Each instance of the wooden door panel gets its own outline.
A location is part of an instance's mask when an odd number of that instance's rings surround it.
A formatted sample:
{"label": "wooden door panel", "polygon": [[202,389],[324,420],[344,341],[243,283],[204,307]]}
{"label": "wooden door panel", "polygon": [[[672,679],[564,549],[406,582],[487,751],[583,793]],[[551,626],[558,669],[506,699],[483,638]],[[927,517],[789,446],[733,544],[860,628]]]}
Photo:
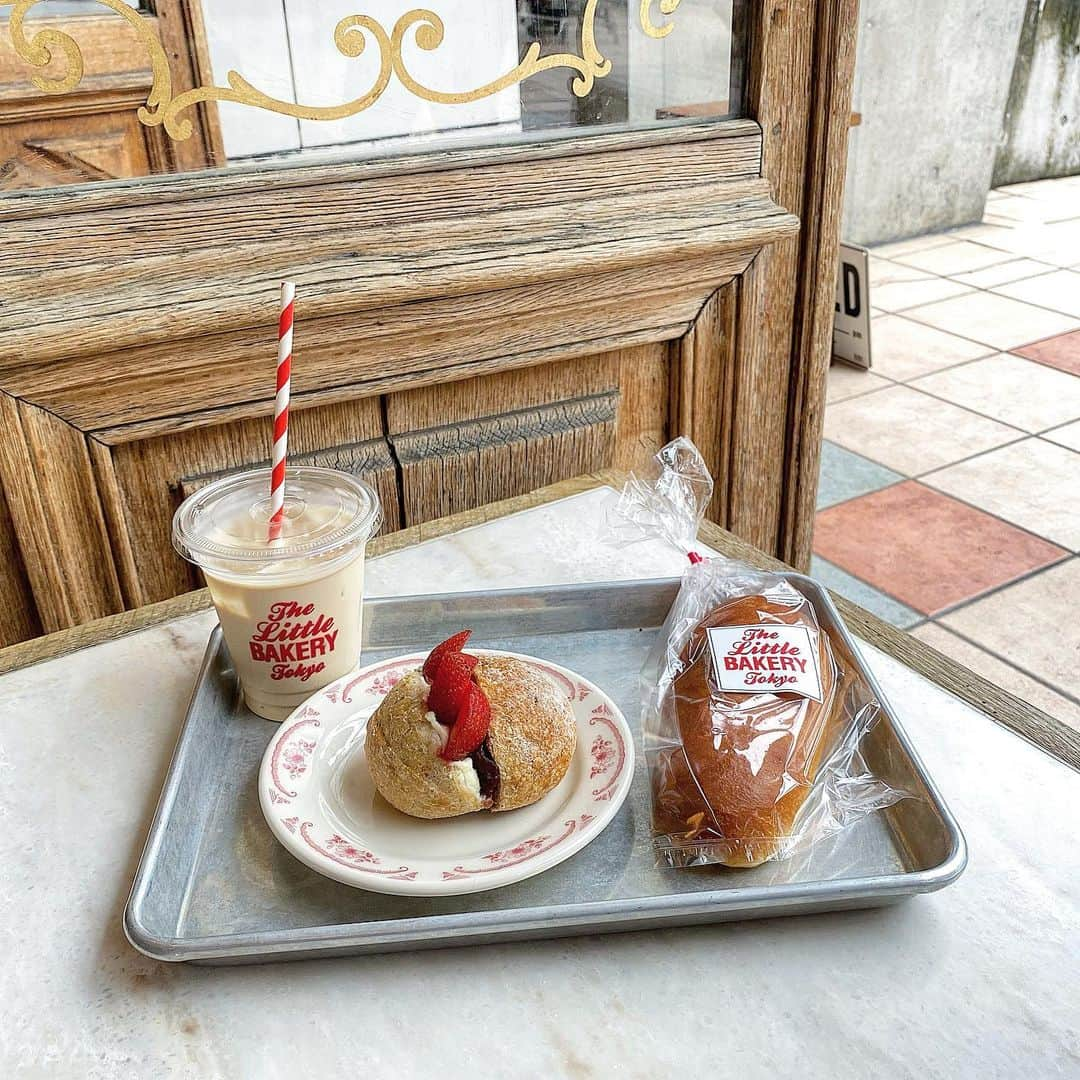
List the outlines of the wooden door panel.
{"label": "wooden door panel", "polygon": [[[671,429],[673,434],[686,435],[698,446],[714,478],[714,497],[707,514],[710,520],[727,527],[730,519],[732,479],[733,431],[737,418],[741,418],[749,438],[753,438],[754,420],[760,411],[758,400],[750,398],[737,399],[739,306],[743,277],[725,285],[714,293],[705,304],[687,334],[673,344],[671,387],[672,401]],[[739,465],[754,469],[753,455],[751,451]]]}
{"label": "wooden door panel", "polygon": [[[51,62],[41,67],[32,67],[17,52],[9,31],[7,11],[0,21],[0,105],[5,115],[33,112],[36,116],[55,115],[71,111],[86,112],[86,105],[79,99],[97,97],[108,92],[115,96],[142,90],[142,104],[152,83],[152,73],[146,49],[135,30],[127,21],[95,5],[88,8],[89,15],[49,16],[49,6],[42,1],[23,24],[24,36],[31,41],[41,32],[58,30],[72,37],[78,44],[82,58],[83,77],[74,89],[65,93],[45,96],[32,82],[34,76],[61,82],[69,73],[68,61],[62,48],[52,48]],[[148,15],[143,17],[147,25],[157,31],[157,18]]]}
{"label": "wooden door panel", "polygon": [[409,526],[518,494],[553,481],[607,466],[613,460],[618,392],[617,365],[611,358],[603,357],[546,365],[388,395],[386,399],[388,437],[400,462],[405,524]]}
{"label": "wooden door panel", "polygon": [[613,460],[618,392],[612,391],[499,414],[491,417],[403,434],[394,438],[394,448],[401,465],[406,524],[413,525],[529,491],[558,480],[608,467]]}
{"label": "wooden door panel", "polygon": [[616,364],[620,397],[616,426],[614,467],[624,470],[640,469],[668,440],[673,429],[670,405],[672,370],[670,358],[675,342],[660,341],[632,348],[622,349],[609,354],[609,359]]}
{"label": "wooden door panel", "polygon": [[0,484],[0,648],[36,636],[43,631],[32,598],[29,581],[18,544],[6,497]]}
{"label": "wooden door panel", "polygon": [[[111,445],[96,439],[92,441],[96,469],[104,499],[125,599],[130,607],[174,596],[198,585],[198,575],[173,552],[170,537],[172,515],[184,496],[215,477],[247,467],[268,465],[271,447],[271,424],[262,418],[179,432],[140,441]],[[290,461],[345,469],[367,478],[379,493],[383,505],[387,532],[401,527],[395,467],[382,432],[381,407],[376,397],[294,412],[290,426]]]}
{"label": "wooden door panel", "polygon": [[152,171],[144,129],[135,116],[125,112],[77,117],[77,126],[68,119],[52,119],[0,126],[0,189],[43,188],[144,175]]}
{"label": "wooden door panel", "polygon": [[0,393],[0,475],[41,624],[47,633],[123,610],[123,601],[110,550],[110,541],[85,434],[48,411]]}
{"label": "wooden door panel", "polygon": [[496,416],[501,413],[604,392],[617,389],[619,376],[617,356],[612,353],[569,361],[540,365],[521,371],[510,371],[392,394],[386,397],[387,431],[391,438],[404,433]]}
{"label": "wooden door panel", "polygon": [[405,524],[412,525],[528,491],[565,478],[629,462],[638,464],[661,444],[667,431],[668,399],[666,387],[667,345],[660,343],[388,395],[386,399],[388,437],[401,468]]}

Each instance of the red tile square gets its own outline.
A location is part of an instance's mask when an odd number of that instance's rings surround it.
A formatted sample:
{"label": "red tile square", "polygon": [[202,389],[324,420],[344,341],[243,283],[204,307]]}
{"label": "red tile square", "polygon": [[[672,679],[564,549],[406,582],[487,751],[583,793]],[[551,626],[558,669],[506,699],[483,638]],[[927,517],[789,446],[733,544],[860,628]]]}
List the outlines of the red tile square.
{"label": "red tile square", "polygon": [[924,614],[932,615],[1063,558],[1066,550],[916,482],[908,481],[837,505],[816,515],[815,553]]}
{"label": "red tile square", "polygon": [[1011,350],[1015,354],[1056,368],[1080,376],[1080,329],[1046,339]]}

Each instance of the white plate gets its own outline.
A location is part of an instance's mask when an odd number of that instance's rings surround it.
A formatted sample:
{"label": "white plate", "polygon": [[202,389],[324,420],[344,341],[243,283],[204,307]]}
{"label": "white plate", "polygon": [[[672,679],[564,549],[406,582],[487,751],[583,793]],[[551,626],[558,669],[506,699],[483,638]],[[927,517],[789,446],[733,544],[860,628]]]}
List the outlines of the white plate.
{"label": "white plate", "polygon": [[571,671],[536,658],[486,650],[468,650],[479,655],[512,655],[548,674],[565,690],[577,723],[577,750],[562,783],[535,805],[504,813],[481,812],[438,821],[417,820],[395,810],[377,794],[366,764],[363,744],[367,721],[385,695],[405,673],[421,665],[426,654],[402,656],[355,672],[321,690],[286,721],[267,747],[260,770],[259,789],[262,810],[275,836],[296,858],[327,877],[365,890],[406,895],[435,896],[487,891],[539,874],[581,850],[610,823],[627,795],[633,775],[633,739],[622,713],[602,690]]}

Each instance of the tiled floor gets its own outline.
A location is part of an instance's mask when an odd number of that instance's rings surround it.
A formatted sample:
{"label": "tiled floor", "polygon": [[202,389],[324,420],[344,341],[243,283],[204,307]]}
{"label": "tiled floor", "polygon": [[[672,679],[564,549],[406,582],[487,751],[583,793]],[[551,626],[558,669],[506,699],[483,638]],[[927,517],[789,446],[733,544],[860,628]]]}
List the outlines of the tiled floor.
{"label": "tiled floor", "polygon": [[1080,177],[1007,187],[991,194],[983,224],[879,247],[871,251],[872,372],[834,365],[830,375],[813,571],[825,583],[1033,704],[1080,728],[1080,352]]}

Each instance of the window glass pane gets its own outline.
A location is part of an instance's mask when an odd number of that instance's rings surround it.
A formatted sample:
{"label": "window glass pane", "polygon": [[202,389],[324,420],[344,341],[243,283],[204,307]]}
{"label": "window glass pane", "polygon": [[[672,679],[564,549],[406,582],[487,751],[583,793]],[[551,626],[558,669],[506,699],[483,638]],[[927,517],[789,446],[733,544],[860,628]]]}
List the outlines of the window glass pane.
{"label": "window glass pane", "polygon": [[451,145],[492,145],[593,132],[717,119],[738,114],[743,66],[741,0],[434,0],[426,9],[411,0],[93,0],[21,0],[0,9],[0,189],[12,190],[227,167],[233,169],[422,152]]}
{"label": "window glass pane", "polygon": [[[32,13],[35,18],[72,15],[81,16],[98,14],[101,10],[98,0],[43,0]],[[125,5],[138,10],[149,11],[149,4],[140,2],[140,0],[121,0]]]}

